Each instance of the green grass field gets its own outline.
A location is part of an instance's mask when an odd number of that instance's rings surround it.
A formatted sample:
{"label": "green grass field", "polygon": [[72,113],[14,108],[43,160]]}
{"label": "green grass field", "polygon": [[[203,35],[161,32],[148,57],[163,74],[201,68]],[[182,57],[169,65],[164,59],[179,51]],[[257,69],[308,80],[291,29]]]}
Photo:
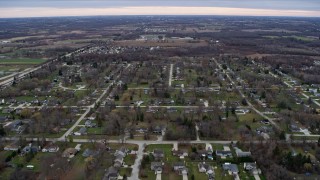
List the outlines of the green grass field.
{"label": "green grass field", "polygon": [[45,59],[36,59],[22,58],[19,58],[15,59],[0,59],[0,64],[5,65],[3,64],[8,65],[20,64],[24,64],[33,65],[40,64],[46,61]]}
{"label": "green grass field", "polygon": [[271,39],[275,39],[286,38],[292,38],[294,39],[308,42],[318,40],[315,38],[311,37],[299,36],[293,35],[291,36],[263,36],[263,37]]}

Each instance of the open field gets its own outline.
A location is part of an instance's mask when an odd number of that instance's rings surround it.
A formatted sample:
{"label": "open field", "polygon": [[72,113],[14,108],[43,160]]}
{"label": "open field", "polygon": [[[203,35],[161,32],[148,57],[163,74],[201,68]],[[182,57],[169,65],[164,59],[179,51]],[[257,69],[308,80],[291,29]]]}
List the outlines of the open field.
{"label": "open field", "polygon": [[291,36],[264,36],[267,38],[273,39],[286,38],[290,39],[290,38],[292,39],[304,41],[309,42],[318,40],[318,38],[317,37],[307,36],[301,36],[293,35]]}
{"label": "open field", "polygon": [[19,58],[17,59],[0,59],[0,65],[33,65],[40,64],[46,61],[45,59],[35,59],[23,58]]}

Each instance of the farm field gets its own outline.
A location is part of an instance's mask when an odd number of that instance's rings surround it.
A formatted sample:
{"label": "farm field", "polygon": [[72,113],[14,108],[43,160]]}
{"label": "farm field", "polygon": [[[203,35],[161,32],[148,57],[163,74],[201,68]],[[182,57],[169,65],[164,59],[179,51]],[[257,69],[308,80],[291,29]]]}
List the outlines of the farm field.
{"label": "farm field", "polygon": [[46,61],[45,59],[36,59],[22,58],[18,58],[16,59],[0,59],[0,65],[35,65],[40,64]]}

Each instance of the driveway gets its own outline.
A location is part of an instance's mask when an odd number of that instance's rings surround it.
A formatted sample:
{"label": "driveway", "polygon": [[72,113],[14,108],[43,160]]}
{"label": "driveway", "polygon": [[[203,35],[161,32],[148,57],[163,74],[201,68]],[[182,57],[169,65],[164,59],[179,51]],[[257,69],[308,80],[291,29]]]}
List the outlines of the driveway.
{"label": "driveway", "polygon": [[183,180],[188,180],[188,175],[186,174],[183,175]]}
{"label": "driveway", "polygon": [[[139,172],[141,161],[143,157],[143,153],[144,145],[140,143],[139,145],[138,143],[139,148],[137,152],[137,156],[135,162],[131,167],[132,167],[132,173],[130,177],[128,177],[128,180],[138,180],[139,178]],[[161,176],[160,174],[160,178],[161,180]]]}
{"label": "driveway", "polygon": [[161,173],[157,173],[156,180],[161,180]]}
{"label": "driveway", "polygon": [[255,174],[254,176],[255,180],[260,180],[260,179],[259,175]]}

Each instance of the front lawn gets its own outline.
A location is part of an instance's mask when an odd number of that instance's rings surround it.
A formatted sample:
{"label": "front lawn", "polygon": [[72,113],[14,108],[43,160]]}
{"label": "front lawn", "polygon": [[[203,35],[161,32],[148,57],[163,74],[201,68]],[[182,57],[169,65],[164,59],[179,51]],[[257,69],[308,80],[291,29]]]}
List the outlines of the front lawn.
{"label": "front lawn", "polygon": [[134,154],[128,154],[124,159],[125,164],[129,166],[133,165],[135,161],[136,157],[136,155]]}

